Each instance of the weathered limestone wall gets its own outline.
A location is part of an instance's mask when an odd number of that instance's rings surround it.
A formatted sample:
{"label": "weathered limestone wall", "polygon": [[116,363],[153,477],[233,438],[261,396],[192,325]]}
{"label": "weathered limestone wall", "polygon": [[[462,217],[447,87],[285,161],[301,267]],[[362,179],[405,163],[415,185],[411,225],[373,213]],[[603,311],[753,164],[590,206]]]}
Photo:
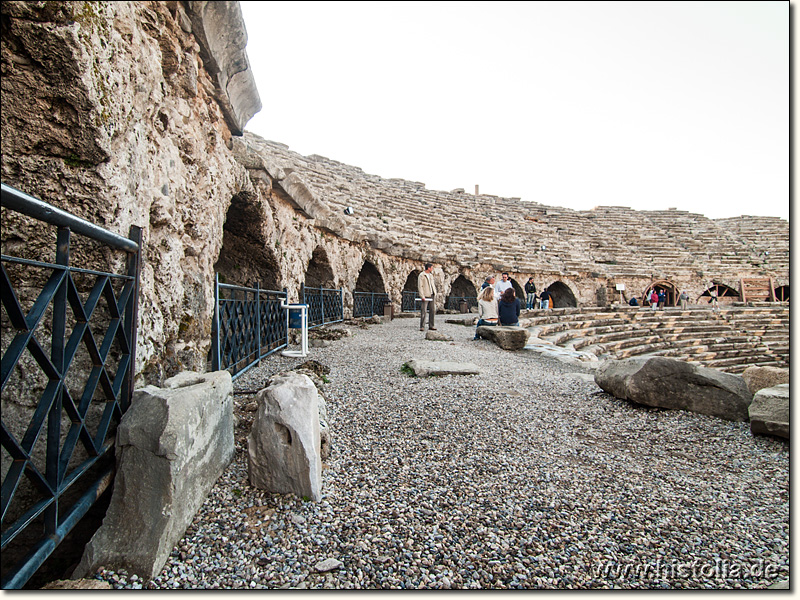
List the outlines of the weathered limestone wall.
{"label": "weathered limestone wall", "polygon": [[[423,183],[381,178],[324,157],[299,155],[283,145],[243,131],[248,119],[261,107],[244,50],[246,34],[237,2],[3,2],[2,6],[2,181],[126,236],[131,225],[143,227],[144,248],[137,360],[138,384],[156,384],[182,370],[205,371],[210,341],[214,274],[224,282],[289,290],[291,300],[298,300],[300,285],[309,280],[345,290],[345,314],[352,308],[352,292],[371,263],[377,272],[369,281],[370,291],[387,292],[398,307],[407,281],[433,261],[440,307],[460,275],[478,289],[486,274],[507,271],[520,287],[532,276],[539,290],[556,283],[565,300],[580,305],[604,305],[617,299],[616,284],[626,284],[626,296],[639,295],[654,281],[665,279],[697,299],[713,282],[737,289],[740,276],[772,276],[776,285],[789,285],[787,221],[753,217],[715,221],[683,211],[635,211],[617,206],[578,211],[494,196],[427,190]],[[42,239],[37,228],[3,210],[3,244],[36,259],[51,251],[52,239]],[[355,215],[344,215],[345,206],[353,206]]]}
{"label": "weathered limestone wall", "polygon": [[[213,302],[213,267],[222,246],[222,231],[228,206],[236,193],[253,191],[245,170],[232,156],[232,138],[261,106],[244,53],[245,35],[238,2],[3,2],[2,6],[2,181],[127,237],[131,224],[143,227],[144,245],[137,372],[146,383],[160,383],[164,377],[182,370],[205,370]],[[25,221],[3,211],[3,240],[14,239],[28,256],[36,258],[51,252]],[[220,32],[237,32],[223,37]]]}

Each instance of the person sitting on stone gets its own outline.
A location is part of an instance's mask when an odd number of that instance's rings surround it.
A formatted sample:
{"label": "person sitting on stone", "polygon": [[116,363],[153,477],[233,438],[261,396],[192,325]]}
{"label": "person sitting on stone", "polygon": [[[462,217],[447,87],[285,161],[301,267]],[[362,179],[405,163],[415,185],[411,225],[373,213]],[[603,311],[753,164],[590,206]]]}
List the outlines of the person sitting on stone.
{"label": "person sitting on stone", "polygon": [[513,288],[509,287],[502,295],[498,303],[499,324],[502,326],[518,326],[521,307],[520,301],[516,296]]}
{"label": "person sitting on stone", "polygon": [[494,295],[494,288],[490,285],[481,290],[478,296],[478,313],[479,319],[477,323],[474,341],[481,338],[477,331],[477,328],[481,326],[497,326],[499,317],[497,300]]}

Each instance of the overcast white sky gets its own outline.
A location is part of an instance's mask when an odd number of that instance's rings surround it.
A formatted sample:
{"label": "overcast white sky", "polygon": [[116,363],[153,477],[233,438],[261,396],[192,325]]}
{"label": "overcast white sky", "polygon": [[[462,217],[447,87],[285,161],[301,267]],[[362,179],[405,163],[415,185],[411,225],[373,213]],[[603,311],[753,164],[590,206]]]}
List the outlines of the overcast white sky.
{"label": "overcast white sky", "polygon": [[247,51],[263,106],[245,128],[304,155],[320,154],[379,176],[424,182],[429,189],[474,191],[477,183],[481,192],[583,210],[602,205],[627,206],[642,210],[674,207],[716,218],[743,215],[789,216],[789,2],[243,2],[241,6],[249,38]]}

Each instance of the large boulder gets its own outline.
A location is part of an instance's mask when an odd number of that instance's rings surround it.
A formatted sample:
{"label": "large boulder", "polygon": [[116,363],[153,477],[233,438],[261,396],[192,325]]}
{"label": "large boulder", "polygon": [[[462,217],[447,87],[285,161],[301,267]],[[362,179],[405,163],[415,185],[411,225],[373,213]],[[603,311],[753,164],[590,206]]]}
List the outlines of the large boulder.
{"label": "large boulder", "polygon": [[85,548],[82,558],[71,577],[78,578],[90,575],[100,566],[116,570],[123,569],[147,578],[153,578],[160,573],[172,549],[181,538],[216,481],[234,457],[233,392],[231,376],[226,370],[207,374],[182,373],[166,381],[164,388],[149,386],[134,392],[132,404],[121,420],[116,439],[117,471],[111,501],[102,524]]}
{"label": "large boulder", "polygon": [[317,388],[307,375],[290,372],[273,377],[270,385],[257,395],[258,410],[248,440],[248,468],[250,483],[255,487],[278,493],[292,493],[299,497],[319,501],[321,497],[321,446],[319,400]]}
{"label": "large boulder", "polygon": [[514,351],[524,349],[530,336],[530,332],[522,327],[506,326],[481,326],[477,328],[477,335],[493,342],[503,349]]}
{"label": "large boulder", "polygon": [[748,410],[752,397],[743,378],[739,376],[665,357],[639,357],[630,359],[605,361],[595,372],[595,382],[605,391],[618,398],[626,399],[643,405],[671,409],[679,409],[714,416],[733,421],[745,421],[749,419]]}
{"label": "large boulder", "polygon": [[754,394],[760,390],[765,388],[769,388],[781,384],[787,384],[790,382],[789,375],[789,369],[766,366],[750,366],[741,374],[747,384],[750,391]]}
{"label": "large boulder", "polygon": [[749,407],[749,414],[752,433],[771,435],[789,438],[789,407],[790,385],[786,383],[759,390],[755,395]]}

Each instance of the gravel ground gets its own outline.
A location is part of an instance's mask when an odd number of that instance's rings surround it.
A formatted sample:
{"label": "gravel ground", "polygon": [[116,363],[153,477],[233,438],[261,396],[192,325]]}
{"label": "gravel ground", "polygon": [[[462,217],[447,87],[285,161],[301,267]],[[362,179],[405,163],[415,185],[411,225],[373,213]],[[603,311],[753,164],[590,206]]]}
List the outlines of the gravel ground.
{"label": "gravel ground", "polygon": [[[331,368],[325,388],[332,441],[331,459],[323,474],[323,500],[317,503],[255,489],[248,484],[246,438],[254,413],[246,409],[253,396],[237,395],[237,456],[213,490],[158,577],[150,581],[106,570],[97,574],[116,588],[302,588],[371,589],[394,588],[671,588],[762,588],[789,577],[789,444],[778,439],[751,436],[748,425],[685,412],[650,409],[613,398],[578,373],[591,371],[530,352],[507,353],[487,341],[472,341],[474,328],[445,323],[441,315],[437,328],[453,342],[426,341],[416,319],[400,319],[378,326],[335,325],[332,329],[349,329],[353,334],[307,356]],[[402,365],[410,359],[468,361],[482,368],[481,375],[416,378],[401,372]],[[237,391],[261,389],[272,375],[306,361],[275,355],[234,382]]]}

